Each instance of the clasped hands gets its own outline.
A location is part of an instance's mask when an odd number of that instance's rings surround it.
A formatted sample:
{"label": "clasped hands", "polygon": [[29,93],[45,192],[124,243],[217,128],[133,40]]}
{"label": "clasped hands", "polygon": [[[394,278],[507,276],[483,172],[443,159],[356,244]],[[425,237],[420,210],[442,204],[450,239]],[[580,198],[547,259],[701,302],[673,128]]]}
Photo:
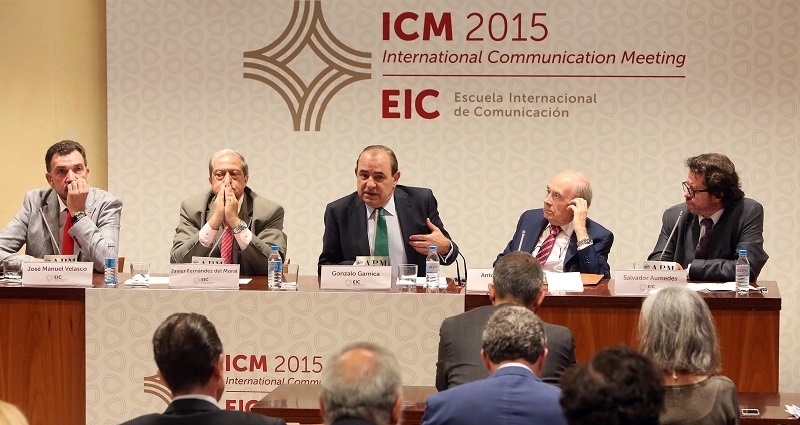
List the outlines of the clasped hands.
{"label": "clasped hands", "polygon": [[226,175],[224,180],[217,193],[214,202],[214,207],[213,212],[208,221],[209,226],[215,230],[219,230],[220,226],[225,222],[231,228],[235,228],[240,225],[241,220],[238,216],[239,208],[238,201],[230,182],[230,176]]}

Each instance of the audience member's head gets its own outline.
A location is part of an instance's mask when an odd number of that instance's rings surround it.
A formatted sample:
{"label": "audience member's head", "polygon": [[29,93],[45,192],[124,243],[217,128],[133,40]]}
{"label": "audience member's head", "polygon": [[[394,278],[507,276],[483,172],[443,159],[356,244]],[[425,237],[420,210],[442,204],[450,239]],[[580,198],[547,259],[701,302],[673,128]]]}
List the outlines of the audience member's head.
{"label": "audience member's head", "polygon": [[322,392],[320,404],[325,424],[330,424],[341,418],[355,418],[371,421],[378,425],[390,425],[399,423],[402,409],[402,383],[400,366],[394,355],[383,347],[367,342],[349,344],[333,356],[323,370],[321,380]]}
{"label": "audience member's head", "polygon": [[630,348],[625,346],[616,346],[599,351],[589,362],[567,370],[560,379],[562,394],[560,401],[567,421],[570,425],[592,425],[596,424],[613,425],[657,425],[663,404],[665,392],[660,374],[649,359]]}
{"label": "audience member's head", "polygon": [[157,328],[153,337],[153,347],[155,360],[162,378],[175,396],[190,394],[207,394],[219,400],[224,390],[224,380],[222,374],[222,358],[223,348],[214,326],[204,315],[193,313],[176,313],[171,315]]}
{"label": "audience member's head", "polygon": [[708,306],[696,292],[684,287],[675,286],[662,289],[646,298],[643,304],[639,320],[639,337],[640,351],[654,362],[662,372],[683,373],[698,375],[710,375],[719,371],[721,363],[719,346],[715,326]]}
{"label": "audience member's head", "polygon": [[14,405],[0,400],[0,425],[28,425],[28,421],[21,411]]}
{"label": "audience member's head", "polygon": [[544,293],[542,290],[543,272],[540,264],[529,252],[513,251],[500,258],[494,266],[493,275],[493,282],[489,285],[490,298],[494,304],[511,303],[533,309],[541,303],[544,297]]}
{"label": "audience member's head", "polygon": [[707,153],[686,159],[685,163],[690,173],[697,177],[697,183],[704,184],[709,195],[721,200],[721,205],[725,207],[730,207],[737,201],[745,196],[741,188],[741,183],[733,163],[727,156],[717,153]]}
{"label": "audience member's head", "polygon": [[508,362],[520,362],[529,366],[537,376],[541,376],[541,371],[546,355],[546,338],[542,321],[529,309],[517,306],[511,306],[498,309],[490,318],[484,329],[482,337],[482,357],[487,368],[491,374],[501,365]]}

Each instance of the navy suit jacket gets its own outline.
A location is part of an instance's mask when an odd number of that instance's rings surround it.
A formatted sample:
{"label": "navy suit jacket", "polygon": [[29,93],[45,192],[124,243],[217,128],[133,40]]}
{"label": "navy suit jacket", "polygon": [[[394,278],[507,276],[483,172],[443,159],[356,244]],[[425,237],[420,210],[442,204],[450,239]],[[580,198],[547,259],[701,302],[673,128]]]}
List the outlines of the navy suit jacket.
{"label": "navy suit jacket", "polygon": [[[319,257],[317,274],[321,274],[321,266],[329,264],[353,264],[357,256],[371,256],[367,231],[366,205],[355,192],[327,205],[324,217],[325,226],[322,252]],[[448,265],[455,261],[458,254],[458,247],[444,227],[438,212],[438,204],[430,189],[396,185],[394,192],[394,200],[402,235],[406,242],[405,249],[408,262],[418,265],[418,276],[424,276],[426,254],[420,254],[408,243],[410,236],[417,234],[430,234],[426,221],[427,217],[452,242],[452,250],[443,264]]]}
{"label": "navy suit jacket", "polygon": [[[676,205],[666,210],[663,215],[662,226],[656,245],[648,260],[661,260],[663,255],[663,261],[673,261],[679,263],[685,270],[689,264],[689,279],[704,281],[732,281],[735,277],[735,262],[738,257],[738,249],[747,249],[750,266],[750,280],[755,281],[769,257],[763,247],[763,229],[764,211],[760,203],[748,198],[744,198],[724,210],[723,214],[713,228],[713,235],[707,259],[695,259],[694,255],[700,232],[698,216],[688,211],[685,203]],[[680,211],[685,211],[668,246],[665,246],[671,232],[677,221]]]}
{"label": "navy suit jacket", "polygon": [[[596,274],[601,274],[606,278],[610,278],[610,267],[608,263],[608,258],[614,238],[613,233],[597,223],[587,218],[586,224],[587,232],[593,240],[593,244],[581,250],[577,250],[577,237],[572,233],[564,260],[563,272],[576,272]],[[532,253],[535,248],[542,233],[549,222],[544,216],[542,209],[527,210],[521,215],[515,232],[511,240],[503,252],[499,254],[495,262],[507,253],[518,250],[521,233],[525,229],[526,235],[520,250]]]}
{"label": "navy suit jacket", "polygon": [[120,425],[206,425],[223,424],[246,425],[286,425],[285,421],[281,419],[239,411],[222,410],[216,405],[205,400],[188,398],[190,399],[173,400],[163,414],[152,414],[144,415],[126,422]]}
{"label": "navy suit jacket", "polygon": [[[460,314],[446,318],[442,323],[439,333],[438,359],[436,366],[436,388],[441,391],[453,387],[485,378],[489,375],[480,354],[482,347],[482,332],[491,315],[503,306],[509,306],[513,304],[503,304],[496,306],[482,306]],[[548,353],[541,374],[541,379],[548,383],[557,384],[562,372],[577,363],[574,352],[575,345],[571,331],[566,327],[547,323],[543,323],[546,337]]]}
{"label": "navy suit jacket", "polygon": [[542,382],[527,368],[513,366],[496,370],[491,376],[485,379],[458,386],[433,395],[428,398],[421,425],[490,425],[494,424],[511,425],[567,425],[559,401],[561,390],[557,387]]}

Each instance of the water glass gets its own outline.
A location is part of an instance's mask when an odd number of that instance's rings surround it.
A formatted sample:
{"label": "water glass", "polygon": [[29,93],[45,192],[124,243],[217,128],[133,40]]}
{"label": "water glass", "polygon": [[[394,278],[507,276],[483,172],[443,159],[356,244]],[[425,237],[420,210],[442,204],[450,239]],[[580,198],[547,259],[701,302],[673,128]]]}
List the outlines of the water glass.
{"label": "water glass", "polygon": [[417,270],[417,264],[402,264],[398,266],[397,285],[400,292],[416,292]]}
{"label": "water glass", "polygon": [[8,285],[20,284],[22,281],[22,260],[6,260],[3,264],[3,271],[5,280]]}
{"label": "water glass", "polygon": [[149,285],[150,269],[150,262],[132,262],[130,265],[131,276],[130,285],[136,285],[145,286]]}

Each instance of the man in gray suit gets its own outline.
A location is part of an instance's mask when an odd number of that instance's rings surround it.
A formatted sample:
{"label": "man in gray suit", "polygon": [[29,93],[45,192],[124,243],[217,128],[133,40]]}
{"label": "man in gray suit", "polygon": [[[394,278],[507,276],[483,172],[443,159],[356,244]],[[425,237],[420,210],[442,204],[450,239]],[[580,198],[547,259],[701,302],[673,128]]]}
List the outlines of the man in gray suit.
{"label": "man in gray suit", "polygon": [[[27,192],[22,206],[16,215],[0,232],[0,261],[18,259],[29,261],[49,255],[76,254],[79,261],[93,262],[95,271],[103,272],[109,243],[118,247],[122,201],[107,192],[88,185],[89,170],[84,148],[77,142],[65,140],[52,145],[45,154],[46,176],[50,189],[37,189]],[[17,253],[25,245],[25,254]]]}
{"label": "man in gray suit", "polygon": [[740,249],[747,250],[750,267],[750,280],[755,281],[768,258],[763,246],[763,229],[764,213],[762,205],[756,201],[745,197],[734,165],[727,156],[716,153],[708,153],[686,159],[686,165],[689,170],[687,180],[683,184],[685,202],[667,209],[663,214],[662,227],[656,244],[648,260],[674,261],[687,270],[689,279],[704,281],[732,281],[735,277],[735,263]]}
{"label": "man in gray suit", "polygon": [[272,245],[279,246],[281,254],[285,258],[287,239],[283,231],[284,209],[278,204],[258,195],[247,186],[249,178],[249,168],[242,155],[230,149],[223,149],[213,155],[209,162],[209,176],[210,190],[182,201],[180,212],[180,219],[174,236],[170,259],[170,263],[190,263],[193,256],[203,257],[216,256],[222,257],[225,263],[240,264],[240,274],[252,276],[268,275],[268,259]]}
{"label": "man in gray suit", "polygon": [[[545,293],[542,289],[543,272],[540,264],[529,252],[515,251],[507,254],[497,261],[494,268],[493,283],[489,284],[489,295],[492,305],[480,307],[445,319],[440,328],[440,336],[436,375],[436,387],[440,391],[456,386],[488,377],[488,372],[481,357],[482,335],[484,327],[493,313],[503,307],[517,305],[535,311],[544,299]],[[576,364],[574,349],[575,345],[571,332],[568,328],[543,322],[547,342],[546,347],[548,351],[540,377],[544,382],[556,383],[560,374],[567,368]]]}

